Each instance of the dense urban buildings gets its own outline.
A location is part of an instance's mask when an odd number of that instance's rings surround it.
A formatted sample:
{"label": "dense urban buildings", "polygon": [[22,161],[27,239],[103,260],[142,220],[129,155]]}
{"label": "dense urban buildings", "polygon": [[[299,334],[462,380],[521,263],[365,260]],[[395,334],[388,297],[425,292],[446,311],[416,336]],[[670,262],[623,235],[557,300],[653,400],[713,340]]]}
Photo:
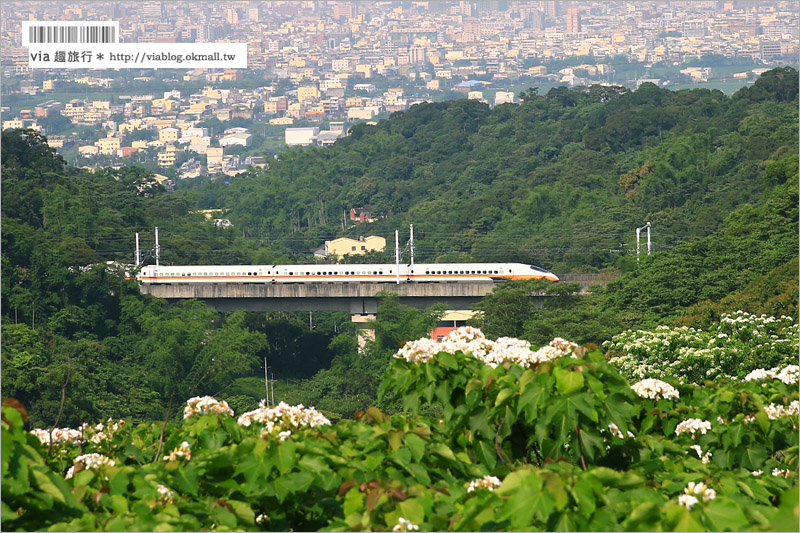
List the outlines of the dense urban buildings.
{"label": "dense urban buildings", "polygon": [[[795,3],[787,1],[582,2],[533,1],[368,2],[190,2],[186,1],[104,2],[3,2],[0,24],[4,97],[4,128],[31,127],[43,129],[54,146],[89,163],[103,156],[114,159],[134,158],[185,177],[211,172],[237,173],[244,170],[248,155],[263,155],[263,146],[308,145],[329,145],[346,132],[349,122],[371,120],[420,102],[465,96],[495,105],[515,102],[515,92],[534,86],[614,84],[635,88],[645,81],[665,86],[717,82],[744,85],[774,65],[796,64],[798,53],[798,15]],[[119,21],[121,43],[162,43],[166,51],[171,43],[248,42],[248,69],[29,70],[27,48],[21,45],[22,20]],[[68,119],[73,125],[103,128],[96,138],[55,126],[54,114]]]}

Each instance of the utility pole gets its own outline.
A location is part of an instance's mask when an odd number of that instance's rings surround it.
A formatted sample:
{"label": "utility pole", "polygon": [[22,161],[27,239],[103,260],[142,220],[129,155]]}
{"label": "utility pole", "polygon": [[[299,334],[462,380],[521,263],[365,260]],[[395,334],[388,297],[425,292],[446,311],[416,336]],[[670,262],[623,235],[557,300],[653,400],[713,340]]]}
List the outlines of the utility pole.
{"label": "utility pole", "polygon": [[637,262],[639,261],[640,251],[640,231],[646,229],[647,231],[647,251],[649,256],[651,252],[651,236],[650,231],[651,225],[650,221],[643,226],[636,229],[636,254]]}
{"label": "utility pole", "polygon": [[139,235],[138,231],[135,235],[136,239],[135,261],[135,267],[138,268],[141,262],[140,250],[139,239]]}
{"label": "utility pole", "polygon": [[410,266],[413,267],[414,265],[415,256],[414,241],[413,224],[410,224]]}
{"label": "utility pole", "polygon": [[269,404],[269,380],[267,377],[267,358],[268,357],[264,356],[264,389],[266,393],[265,399],[267,400],[267,404]]}
{"label": "utility pole", "polygon": [[395,242],[396,276],[396,282],[399,286],[400,282],[400,261],[399,238],[399,230],[395,230]]}
{"label": "utility pole", "polygon": [[159,238],[158,227],[155,227],[155,256],[156,266],[160,266],[159,259],[160,261],[160,251]]}

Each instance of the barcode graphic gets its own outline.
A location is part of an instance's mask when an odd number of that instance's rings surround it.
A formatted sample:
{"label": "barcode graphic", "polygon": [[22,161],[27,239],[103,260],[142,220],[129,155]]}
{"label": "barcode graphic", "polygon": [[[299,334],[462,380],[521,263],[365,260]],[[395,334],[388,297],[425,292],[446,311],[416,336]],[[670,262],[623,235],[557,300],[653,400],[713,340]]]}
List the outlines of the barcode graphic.
{"label": "barcode graphic", "polygon": [[31,44],[54,43],[117,43],[116,26],[32,26],[28,27],[28,40]]}

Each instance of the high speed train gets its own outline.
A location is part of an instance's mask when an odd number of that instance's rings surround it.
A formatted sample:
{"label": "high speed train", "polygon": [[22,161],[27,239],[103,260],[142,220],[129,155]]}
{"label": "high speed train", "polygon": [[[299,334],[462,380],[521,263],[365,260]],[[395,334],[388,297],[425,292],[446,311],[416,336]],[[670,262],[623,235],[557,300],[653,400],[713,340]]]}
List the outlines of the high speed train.
{"label": "high speed train", "polygon": [[398,266],[394,264],[321,264],[307,265],[165,266],[148,265],[142,268],[135,278],[143,284],[229,283],[346,283],[375,282],[382,283],[415,282],[429,283],[544,279],[558,282],[558,277],[550,272],[535,266],[517,263],[440,263],[436,264],[402,264]]}

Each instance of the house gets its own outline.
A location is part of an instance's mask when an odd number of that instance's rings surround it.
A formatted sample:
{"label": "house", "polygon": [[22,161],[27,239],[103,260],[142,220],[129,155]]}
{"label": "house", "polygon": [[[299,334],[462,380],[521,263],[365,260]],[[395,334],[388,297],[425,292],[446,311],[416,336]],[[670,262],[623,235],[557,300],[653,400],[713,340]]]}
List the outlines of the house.
{"label": "house", "polygon": [[431,331],[430,335],[431,339],[440,342],[454,330],[460,327],[466,326],[468,320],[473,318],[475,312],[467,310],[452,310],[446,312],[438,321],[435,328]]}
{"label": "house", "polygon": [[129,157],[138,152],[138,148],[135,148],[131,146],[120,147],[120,148],[116,150],[117,157],[122,158]]}
{"label": "house", "polygon": [[329,241],[325,241],[324,245],[314,251],[315,256],[320,257],[334,256],[341,257],[345,255],[362,255],[370,251],[383,251],[386,246],[386,239],[379,236],[359,237],[359,240],[343,237]]}
{"label": "house", "polygon": [[234,133],[236,134],[227,135],[223,137],[218,141],[221,147],[238,145],[247,147],[251,145],[252,139],[252,135],[247,133]]}
{"label": "house", "polygon": [[359,208],[351,208],[350,213],[350,220],[357,224],[364,222],[372,222],[377,220],[371,216],[372,205],[366,205]]}
{"label": "house", "polygon": [[306,146],[313,144],[315,138],[319,133],[319,127],[306,127],[304,128],[286,128],[285,133],[285,143],[289,146],[293,146],[297,145]]}

